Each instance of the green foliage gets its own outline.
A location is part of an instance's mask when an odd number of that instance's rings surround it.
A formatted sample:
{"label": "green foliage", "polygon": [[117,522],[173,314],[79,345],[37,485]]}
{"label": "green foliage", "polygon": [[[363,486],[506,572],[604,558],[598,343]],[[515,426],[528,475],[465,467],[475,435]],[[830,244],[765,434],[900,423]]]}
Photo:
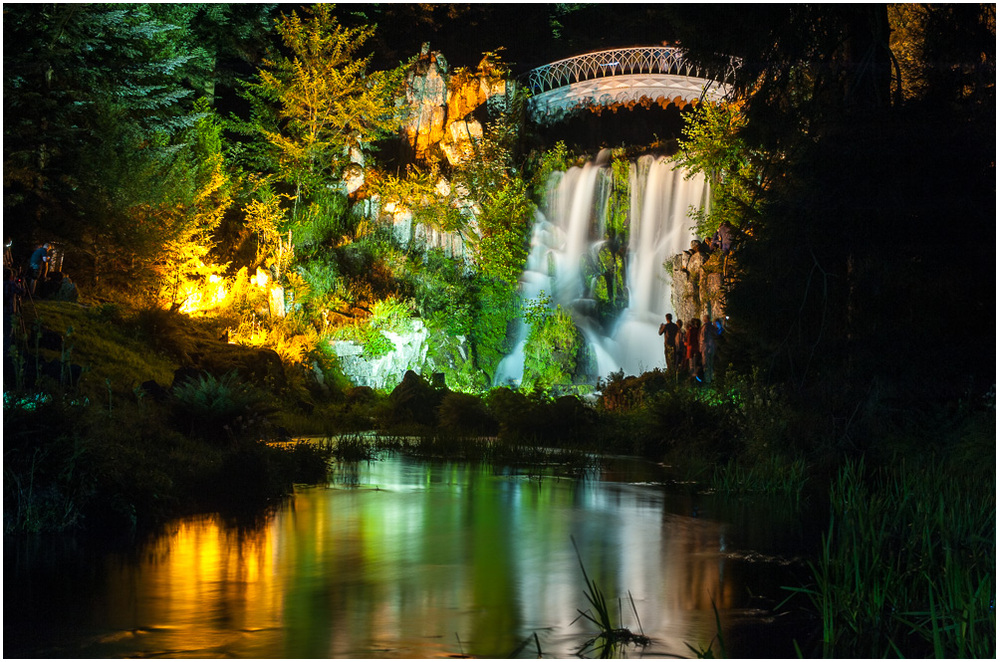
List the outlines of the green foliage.
{"label": "green foliage", "polygon": [[565,172],[572,164],[572,158],[564,141],[558,141],[554,146],[542,153],[533,169],[531,181],[532,194],[536,201],[544,201],[548,193],[552,177],[556,172]]}
{"label": "green foliage", "polygon": [[814,573],[813,587],[797,590],[810,598],[823,622],[822,638],[814,652],[825,657],[994,657],[996,624],[993,604],[995,587],[995,491],[992,477],[976,475],[964,478],[936,464],[918,468],[904,461],[877,470],[867,468],[864,461],[848,462],[839,473],[830,491],[831,520]]}
{"label": "green foliage", "polygon": [[457,336],[470,334],[472,311],[476,303],[474,295],[474,278],[462,260],[448,257],[441,249],[433,249],[407,262],[409,280],[414,283],[414,302],[418,313],[430,327],[443,329],[448,335]]}
{"label": "green foliage", "polygon": [[194,108],[195,96],[187,85],[192,79],[209,79],[215,62],[192,38],[191,27],[199,19],[194,12],[168,9],[159,5],[137,5],[125,8],[112,5],[90,4],[82,5],[25,5],[5,14],[5,31],[20,47],[4,64],[4,102],[10,122],[5,122],[5,210],[32,219],[35,230],[71,241],[91,259],[74,266],[79,274],[84,268],[105,274],[131,273],[134,285],[156,292],[148,271],[161,256],[165,243],[179,238],[195,204],[211,177],[198,169],[205,149],[215,148],[192,135],[202,131],[196,125],[205,115],[205,107]]}
{"label": "green foliage", "polygon": [[527,388],[550,389],[555,386],[572,384],[585,346],[583,335],[576,326],[571,315],[558,306],[546,314],[535,316],[525,342],[525,357],[523,383]]}
{"label": "green foliage", "polygon": [[740,133],[746,125],[746,117],[735,107],[729,104],[698,104],[694,111],[682,115],[684,122],[684,136],[679,142],[680,149],[676,167],[686,168],[688,179],[695,174],[703,174],[710,184],[712,199],[707,212],[700,210],[693,211],[698,237],[712,236],[722,223],[727,222],[735,228],[747,227],[757,220],[761,212],[762,174],[758,157],[754,155]]}
{"label": "green foliage", "polygon": [[401,334],[412,332],[412,302],[396,299],[391,297],[377,301],[373,304],[369,324],[375,328]]}
{"label": "green foliage", "polygon": [[513,324],[520,312],[520,303],[514,286],[504,281],[492,280],[477,276],[474,284],[476,299],[476,305],[472,312],[471,327],[471,337],[473,344],[474,361],[477,367],[488,375],[492,375],[500,361],[510,349],[508,326]]}
{"label": "green foliage", "polygon": [[302,208],[298,222],[290,227],[292,231],[291,242],[303,252],[308,252],[319,246],[334,246],[341,242],[342,237],[351,233],[353,224],[350,216],[349,201],[342,191],[322,189],[313,194],[311,203]]}
{"label": "green foliage", "polygon": [[499,188],[486,192],[482,195],[483,213],[478,219],[480,236],[475,257],[476,264],[481,274],[510,285],[515,285],[523,269],[528,252],[527,239],[534,207],[528,198],[523,180],[516,178],[503,182]]}
{"label": "green foliage", "polygon": [[489,435],[495,433],[497,424],[490,415],[486,405],[479,397],[470,394],[450,392],[444,396],[438,409],[438,429],[448,434],[467,435]]}
{"label": "green foliage", "polygon": [[596,302],[596,312],[602,323],[610,323],[628,304],[626,285],[626,266],[629,244],[631,201],[630,179],[631,163],[623,149],[616,149],[612,151],[611,174],[611,187],[604,216],[606,220],[604,240],[598,253],[596,262],[589,262],[586,277],[594,282],[592,294]]}
{"label": "green foliage", "polygon": [[412,371],[407,371],[399,385],[394,388],[378,415],[378,422],[382,430],[405,432],[403,433],[424,432],[433,429],[437,422],[437,410],[447,392],[434,387],[421,376]]}
{"label": "green foliage", "polygon": [[399,301],[393,298],[378,300],[373,304],[370,317],[361,323],[344,325],[338,328],[335,335],[339,339],[352,341],[361,344],[364,349],[364,355],[369,358],[378,358],[386,355],[395,349],[394,343],[383,333],[388,331],[399,334],[409,333],[412,329],[412,304],[407,301]]}
{"label": "green foliage", "polygon": [[606,238],[620,244],[628,245],[631,197],[630,180],[631,162],[624,150],[620,148],[612,151],[611,172],[611,191],[608,199]]}
{"label": "green foliage", "polygon": [[464,208],[466,204],[456,187],[443,185],[445,181],[441,172],[440,164],[433,160],[425,169],[411,163],[407,165],[405,176],[401,178],[388,173],[373,173],[369,185],[373,194],[377,194],[381,201],[383,210],[388,211],[402,208],[411,212],[414,222],[421,223],[431,228],[444,232],[465,231],[471,214]]}
{"label": "green foliage", "polygon": [[648,405],[654,395],[668,388],[670,384],[669,375],[659,370],[655,370],[638,376],[625,376],[624,371],[619,371],[608,375],[606,379],[599,379],[595,389],[601,393],[598,404],[603,411],[614,413],[626,413],[640,409]]}
{"label": "green foliage", "polygon": [[179,295],[185,284],[203,285],[210,276],[220,276],[223,267],[212,264],[209,254],[214,246],[214,233],[231,203],[230,181],[223,168],[222,139],[222,127],[206,98],[195,101],[195,109],[201,116],[185,136],[192,145],[190,153],[191,165],[190,171],[192,194],[189,204],[166,216],[171,222],[170,234],[164,234],[164,244],[154,263],[157,276],[161,284],[161,295],[172,307],[184,304]]}
{"label": "green foliage", "polygon": [[805,462],[801,457],[789,462],[779,455],[773,455],[762,461],[747,463],[732,458],[724,465],[716,465],[711,481],[712,489],[718,493],[729,496],[742,495],[767,495],[780,496],[792,502],[798,503],[803,494],[808,478]]}
{"label": "green foliage", "polygon": [[374,27],[347,28],[338,23],[330,5],[318,4],[305,10],[306,16],[302,18],[295,12],[282,16],[276,25],[288,56],[282,55],[266,59],[256,81],[247,85],[247,95],[255,101],[259,109],[271,104],[275,113],[273,121],[266,116],[257,118],[257,128],[274,150],[275,163],[282,178],[295,186],[297,204],[302,193],[316,193],[331,179],[339,178],[348,164],[351,149],[359,150],[396,128],[397,118],[393,96],[401,79],[398,72],[368,72],[369,57],[359,57],[359,53],[374,32]]}

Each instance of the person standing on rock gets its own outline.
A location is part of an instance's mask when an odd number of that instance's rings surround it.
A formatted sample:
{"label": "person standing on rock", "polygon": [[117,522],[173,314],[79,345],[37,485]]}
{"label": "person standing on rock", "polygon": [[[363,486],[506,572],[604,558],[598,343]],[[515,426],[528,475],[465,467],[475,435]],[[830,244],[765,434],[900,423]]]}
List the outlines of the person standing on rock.
{"label": "person standing on rock", "polygon": [[697,378],[699,368],[701,363],[700,340],[700,320],[696,317],[689,322],[689,327],[687,333],[687,351],[686,356],[688,369],[693,377]]}
{"label": "person standing on rock", "polygon": [[676,336],[676,344],[674,362],[674,367],[679,370],[686,357],[686,353],[687,331],[684,327],[683,320],[677,319],[678,330]]}
{"label": "person standing on rock", "polygon": [[670,371],[676,359],[676,340],[679,328],[672,320],[672,315],[668,313],[664,316],[666,321],[659,326],[658,335],[664,336],[664,353],[666,370]]}
{"label": "person standing on rock", "polygon": [[706,315],[703,321],[701,333],[701,346],[704,383],[711,383],[714,375],[714,358],[717,346],[718,334],[715,326],[712,322],[709,316]]}

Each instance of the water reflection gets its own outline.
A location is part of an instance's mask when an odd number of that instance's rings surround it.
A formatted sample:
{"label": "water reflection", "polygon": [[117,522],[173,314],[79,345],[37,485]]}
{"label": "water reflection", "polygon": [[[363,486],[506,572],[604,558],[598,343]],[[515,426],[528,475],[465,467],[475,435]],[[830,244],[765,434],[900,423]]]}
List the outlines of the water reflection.
{"label": "water reflection", "polygon": [[[644,654],[690,656],[687,644],[707,645],[716,632],[712,600],[726,619],[747,607],[747,595],[787,581],[782,563],[750,559],[747,550],[769,559],[787,559],[789,524],[724,520],[709,502],[669,498],[655,485],[591,480],[529,479],[456,464],[432,464],[398,458],[346,468],[329,487],[304,489],[269,518],[249,529],[230,526],[214,516],[190,518],[170,525],[135,557],[113,554],[75,561],[90,580],[52,584],[49,571],[5,552],[5,587],[26,596],[23,612],[5,618],[6,656],[85,656],[250,657],[254,658],[508,656],[535,633],[545,656],[571,657],[595,631],[577,612],[587,607],[581,570],[571,539],[575,539],[587,571],[618,611],[617,598],[623,598],[623,625],[639,632],[628,598],[630,592],[644,632],[654,640]],[[34,636],[10,636],[18,626],[34,628]],[[538,652],[533,642],[520,653],[533,658]],[[759,532],[770,527],[781,533],[777,540]],[[52,604],[59,604],[59,619],[47,618]],[[759,545],[751,550],[742,542],[753,537]]]}

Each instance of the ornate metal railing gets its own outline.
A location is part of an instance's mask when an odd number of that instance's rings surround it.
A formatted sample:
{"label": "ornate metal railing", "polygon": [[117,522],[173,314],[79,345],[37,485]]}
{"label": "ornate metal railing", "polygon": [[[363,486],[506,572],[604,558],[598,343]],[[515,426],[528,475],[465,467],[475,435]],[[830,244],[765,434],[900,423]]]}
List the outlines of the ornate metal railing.
{"label": "ornate metal railing", "polygon": [[712,75],[684,58],[680,48],[666,46],[621,48],[589,53],[560,60],[531,70],[524,76],[525,83],[532,94],[539,94],[576,83],[605,77],[640,74],[660,74],[714,80],[721,82],[731,80],[736,64],[735,60],[731,60],[723,76]]}

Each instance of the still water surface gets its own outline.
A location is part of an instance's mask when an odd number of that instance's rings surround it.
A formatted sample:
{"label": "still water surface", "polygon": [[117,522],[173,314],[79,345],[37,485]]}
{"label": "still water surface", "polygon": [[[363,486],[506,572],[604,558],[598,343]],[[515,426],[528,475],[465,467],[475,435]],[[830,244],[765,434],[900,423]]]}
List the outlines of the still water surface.
{"label": "still water surface", "polygon": [[661,487],[656,467],[628,461],[583,480],[519,475],[489,468],[395,457],[382,461],[340,465],[328,487],[305,488],[256,525],[234,524],[214,515],[184,518],[130,551],[101,551],[74,541],[5,542],[4,657],[54,657],[419,658],[456,656],[511,657],[573,657],[596,631],[577,611],[589,608],[574,539],[587,572],[603,592],[624,626],[653,639],[649,647],[623,650],[628,657],[692,657],[690,646],[705,647],[717,633],[713,602],[718,606],[729,656],[792,656],[791,637],[802,635],[790,616],[771,612],[784,593],[779,587],[803,579],[802,555],[814,528],[804,514],[771,502],[733,504],[708,496],[674,496]]}

